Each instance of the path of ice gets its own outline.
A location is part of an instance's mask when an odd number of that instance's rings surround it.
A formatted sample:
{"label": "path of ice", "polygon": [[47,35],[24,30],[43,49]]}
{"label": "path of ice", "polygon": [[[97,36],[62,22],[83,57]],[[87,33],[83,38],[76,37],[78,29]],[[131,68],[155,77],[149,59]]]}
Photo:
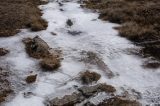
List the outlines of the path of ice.
{"label": "path of ice", "polygon": [[[145,103],[146,101],[150,103],[149,99],[158,99],[160,91],[158,91],[160,84],[160,70],[153,70],[145,69],[141,66],[144,59],[134,56],[136,55],[129,54],[125,52],[128,48],[136,48],[129,41],[124,38],[119,37],[117,31],[112,28],[119,25],[111,23],[102,21],[97,18],[99,14],[80,8],[80,4],[73,0],[73,1],[63,3],[63,6],[59,6],[59,4],[54,1],[40,7],[43,11],[43,18],[47,20],[49,25],[47,30],[38,32],[31,32],[25,29],[20,33],[15,36],[7,38],[0,38],[0,44],[1,46],[10,50],[10,54],[0,60],[1,64],[8,64],[10,69],[12,69],[14,74],[19,77],[14,80],[23,79],[32,72],[38,74],[38,79],[35,84],[27,85],[19,91],[17,89],[17,94],[15,98],[10,102],[6,103],[5,106],[44,106],[44,102],[47,97],[51,97],[62,96],[66,94],[74,91],[73,85],[81,86],[81,84],[73,79],[78,76],[78,73],[84,71],[88,69],[100,73],[102,76],[98,82],[104,82],[111,85],[115,86],[118,92],[116,93],[120,93],[122,87],[126,90],[134,89],[142,93],[143,98],[141,102]],[[50,47],[57,49],[63,50],[63,58],[62,65],[58,71],[52,73],[46,72],[39,68],[38,60],[31,58],[25,53],[24,46],[22,42],[22,38],[37,36],[35,35],[39,35],[42,39],[48,43]],[[81,57],[80,53],[83,51],[91,51],[96,53],[100,55],[113,73],[115,74],[115,77],[108,79],[105,75],[103,71],[97,69],[96,67],[88,66],[82,62],[78,61]],[[79,35],[74,36],[67,33],[68,30],[73,31],[80,31],[83,32]],[[66,26],[66,19],[71,19],[75,24],[71,27]],[[27,98],[24,98],[23,93],[31,91],[35,94]],[[57,36],[52,35],[51,32],[57,33]],[[59,10],[63,9],[64,11]]]}

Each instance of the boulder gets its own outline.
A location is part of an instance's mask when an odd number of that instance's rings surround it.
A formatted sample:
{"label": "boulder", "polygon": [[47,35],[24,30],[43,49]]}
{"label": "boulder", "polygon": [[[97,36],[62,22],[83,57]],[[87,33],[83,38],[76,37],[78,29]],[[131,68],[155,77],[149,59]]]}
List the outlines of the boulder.
{"label": "boulder", "polygon": [[26,47],[26,51],[30,57],[36,58],[39,59],[44,57],[48,55],[49,53],[49,47],[47,43],[39,37],[37,35],[35,38],[31,39],[32,38],[27,38],[22,41],[25,43]]}

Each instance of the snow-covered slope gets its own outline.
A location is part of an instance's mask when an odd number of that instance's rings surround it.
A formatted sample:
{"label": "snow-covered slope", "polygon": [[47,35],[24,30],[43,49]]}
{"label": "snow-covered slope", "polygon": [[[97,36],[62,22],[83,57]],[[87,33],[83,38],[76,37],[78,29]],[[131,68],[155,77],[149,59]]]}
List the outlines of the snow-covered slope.
{"label": "snow-covered slope", "polygon": [[[14,80],[23,79],[32,71],[38,75],[38,79],[34,84],[26,85],[21,89],[17,91],[16,97],[11,101],[3,105],[6,106],[44,106],[44,101],[51,97],[64,96],[62,95],[68,94],[74,91],[73,85],[82,86],[79,82],[75,80],[79,73],[88,69],[100,73],[102,76],[98,83],[104,82],[108,84],[113,85],[117,90],[117,94],[127,91],[131,92],[133,89],[138,92],[142,93],[142,99],[139,100],[144,104],[148,102],[152,104],[152,99],[154,103],[160,102],[160,100],[158,100],[160,92],[159,90],[160,82],[160,71],[158,68],[157,70],[145,69],[142,66],[144,59],[143,59],[128,52],[127,53],[128,49],[139,49],[130,42],[124,38],[119,37],[117,31],[113,28],[120,25],[102,21],[98,19],[98,14],[94,13],[89,10],[82,9],[78,3],[74,0],[72,1],[63,3],[63,6],[61,6],[56,2],[54,1],[40,7],[43,11],[43,18],[47,20],[49,25],[47,30],[39,32],[31,32],[25,29],[20,33],[15,36],[7,38],[1,38],[0,43],[3,47],[7,48],[11,51],[9,55],[0,60],[2,65],[8,63],[10,69],[14,70],[13,74],[15,74],[19,77]],[[22,40],[24,38],[37,36],[35,35],[39,35],[42,39],[48,43],[50,47],[60,50],[62,50],[64,60],[62,61],[62,65],[57,71],[52,73],[48,72],[44,72],[38,65],[38,60],[31,58],[26,54]],[[95,66],[87,64],[82,61],[80,61],[83,56],[81,51],[89,51],[98,54],[107,65],[109,69],[116,75],[112,78],[108,78],[103,70],[101,70]],[[70,27],[65,24],[68,19],[72,20],[74,24]],[[32,92],[33,94],[27,97],[24,97],[24,92]],[[73,32],[75,31],[80,33],[73,35],[67,31]],[[56,33],[58,35],[51,35],[52,32]]]}

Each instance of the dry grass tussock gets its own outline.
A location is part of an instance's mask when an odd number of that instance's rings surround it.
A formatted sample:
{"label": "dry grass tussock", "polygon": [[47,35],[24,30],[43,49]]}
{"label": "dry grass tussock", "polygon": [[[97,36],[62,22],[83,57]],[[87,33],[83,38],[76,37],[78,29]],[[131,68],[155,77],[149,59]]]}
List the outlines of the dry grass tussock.
{"label": "dry grass tussock", "polygon": [[41,14],[42,15],[39,9],[38,10],[38,5],[43,3],[39,1],[41,0],[2,0],[0,4],[0,37],[3,37],[12,36],[20,31],[19,30],[19,29],[28,27],[32,29],[31,30],[35,31],[44,30],[47,26],[47,22],[41,18]]}
{"label": "dry grass tussock", "polygon": [[[128,39],[132,41],[141,43],[142,42],[159,40],[160,38],[160,1],[158,0],[87,0],[89,1],[85,1],[85,3],[84,7],[97,10],[100,14],[99,17],[101,19],[110,21],[110,22],[122,24],[122,27],[118,28],[119,32],[120,32],[120,36],[126,37]],[[152,48],[159,50],[160,49],[158,45],[157,47],[157,43],[151,47],[147,48],[149,47],[146,45],[144,46],[146,51],[152,56],[157,57],[155,58],[160,58],[160,55],[152,52]]]}

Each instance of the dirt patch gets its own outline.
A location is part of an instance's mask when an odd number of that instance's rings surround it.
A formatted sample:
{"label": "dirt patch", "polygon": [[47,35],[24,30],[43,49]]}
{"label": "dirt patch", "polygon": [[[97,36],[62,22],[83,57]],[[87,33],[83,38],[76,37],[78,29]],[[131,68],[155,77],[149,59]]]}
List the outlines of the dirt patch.
{"label": "dirt patch", "polygon": [[0,104],[6,100],[7,96],[13,92],[11,88],[10,82],[8,81],[9,75],[9,74],[5,69],[4,71],[1,67],[0,70]]}
{"label": "dirt patch", "polygon": [[[121,36],[128,38],[130,40],[140,44],[141,42],[145,42],[148,41],[148,42],[152,41],[156,41],[160,39],[160,5],[160,1],[156,0],[87,0],[83,6],[91,9],[98,10],[100,14],[99,18],[101,19],[110,21],[110,22],[122,24],[122,27],[118,28],[119,31]],[[143,53],[147,54],[149,53],[151,57],[152,56],[157,57],[155,58],[160,58],[160,54],[151,52],[154,51],[159,51],[160,47],[160,46],[157,47],[157,44],[160,44],[160,42],[158,42],[156,44],[153,44],[152,47],[148,47],[149,43],[145,45],[142,44],[143,47],[144,45],[145,51],[144,49]]]}
{"label": "dirt patch", "polygon": [[85,71],[87,72],[81,73],[80,77],[83,84],[90,84],[90,83],[98,81],[100,79],[101,75],[95,72]]}
{"label": "dirt patch", "polygon": [[9,51],[3,48],[0,48],[0,56],[3,56],[9,53]]}
{"label": "dirt patch", "polygon": [[20,29],[28,27],[32,29],[33,31],[37,31],[46,29],[47,25],[47,22],[41,18],[41,14],[42,15],[38,7],[38,5],[45,3],[38,0],[2,0],[0,4],[0,21],[1,19],[0,28],[0,37],[3,37],[12,36],[19,32],[19,28]]}
{"label": "dirt patch", "polygon": [[60,54],[55,51],[56,50],[51,49],[47,43],[39,37],[37,36],[32,39],[33,38],[27,38],[23,40],[23,41],[25,45],[26,52],[27,52],[29,56],[37,59],[41,59],[40,66],[47,71],[50,71],[56,69],[60,67]]}
{"label": "dirt patch", "polygon": [[31,83],[35,82],[37,78],[37,74],[35,75],[30,75],[26,77],[28,78],[25,79],[27,83]]}

